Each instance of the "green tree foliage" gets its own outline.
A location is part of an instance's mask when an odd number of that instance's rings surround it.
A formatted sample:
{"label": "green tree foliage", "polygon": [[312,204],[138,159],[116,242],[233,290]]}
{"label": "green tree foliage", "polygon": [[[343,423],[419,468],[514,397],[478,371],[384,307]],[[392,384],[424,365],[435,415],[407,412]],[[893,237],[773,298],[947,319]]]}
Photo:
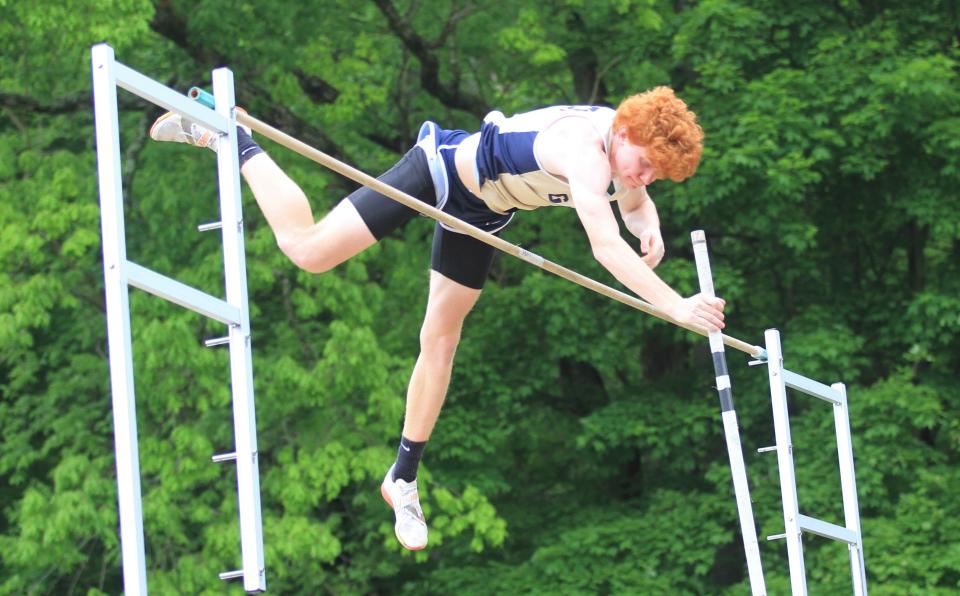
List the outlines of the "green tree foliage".
{"label": "green tree foliage", "polygon": [[[708,137],[700,172],[686,183],[653,185],[669,250],[661,275],[687,295],[696,289],[687,231],[705,227],[731,334],[760,344],[764,328],[780,328],[790,369],[848,386],[869,582],[875,594],[948,594],[960,588],[959,422],[960,252],[960,11],[953,1],[640,0],[512,2],[374,0],[367,2],[129,0],[0,2],[0,582],[0,594],[112,594],[122,592],[88,48],[106,40],[122,62],[176,89],[209,84],[210,69],[228,64],[236,76],[238,102],[265,121],[368,171],[383,171],[408,147],[422,119],[472,130],[490,108],[509,113],[555,103],[608,103],[657,84],[672,84],[698,114]],[[421,469],[432,547],[413,556],[398,546],[376,486],[394,454],[425,299],[431,222],[418,220],[330,274],[308,275],[287,262],[249,195],[245,207],[268,586],[280,594],[356,593],[741,594],[749,591],[706,342],[506,257],[500,259],[463,335],[450,395]],[[208,459],[233,445],[227,357],[201,340],[224,334],[220,325],[134,290],[131,296],[149,585],[159,595],[238,592],[215,577],[239,566],[235,476]],[[217,219],[213,155],[187,147],[147,142],[146,131],[160,109],[120,92],[128,253],[131,260],[217,295],[222,294],[222,261],[216,236],[195,233],[192,226]],[[773,443],[765,375],[731,354],[731,367],[760,534],[778,534],[783,526],[775,460],[753,450]],[[831,416],[825,405],[791,397],[795,459],[802,512],[839,523],[843,519]],[[594,261],[574,215],[565,209],[519,216],[505,237],[605,282],[613,281]],[[833,594],[850,590],[846,548],[811,536],[805,546],[810,593]],[[349,182],[266,143],[322,214],[352,188]],[[771,595],[789,591],[785,547],[760,541]]]}

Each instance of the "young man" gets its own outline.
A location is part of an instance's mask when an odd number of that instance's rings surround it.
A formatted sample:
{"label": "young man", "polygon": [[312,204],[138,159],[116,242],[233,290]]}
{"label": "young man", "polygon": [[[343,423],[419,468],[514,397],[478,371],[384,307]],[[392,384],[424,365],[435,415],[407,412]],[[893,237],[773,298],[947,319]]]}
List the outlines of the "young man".
{"label": "young man", "polygon": [[[488,115],[478,133],[441,129],[431,121],[423,124],[418,143],[379,179],[490,233],[499,233],[518,211],[553,205],[574,208],[589,238],[594,257],[625,286],[678,321],[722,329],[724,301],[698,295],[683,299],[652,271],[665,254],[656,207],[644,188],[662,177],[680,181],[693,174],[701,156],[703,133],[687,106],[666,86],[625,99],[616,110],[591,106],[555,106],[505,118],[499,111]],[[427,309],[420,335],[421,349],[408,387],[405,419],[398,455],[382,482],[381,493],[396,514],[395,535],[405,548],[418,551],[427,545],[427,528],[418,499],[416,475],[423,449],[432,432],[446,394],[464,319],[478,300],[496,250],[471,237],[448,230],[438,223],[434,235]],[[315,221],[305,194],[250,137],[247,130],[239,131],[240,168],[272,230],[282,251],[298,266],[310,272],[324,272],[364,250],[416,215],[412,210],[364,187],[349,195],[319,221]],[[149,132],[154,140],[183,142],[216,149],[217,136],[176,114],[167,113],[158,119]],[[640,240],[642,258],[622,237],[610,203],[617,202],[627,229]],[[606,193],[612,183],[616,193]]]}

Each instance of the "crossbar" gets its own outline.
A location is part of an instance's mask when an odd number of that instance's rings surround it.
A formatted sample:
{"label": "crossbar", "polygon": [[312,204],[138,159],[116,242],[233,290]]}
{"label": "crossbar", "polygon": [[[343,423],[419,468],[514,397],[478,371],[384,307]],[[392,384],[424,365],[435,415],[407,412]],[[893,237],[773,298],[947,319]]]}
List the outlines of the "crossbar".
{"label": "crossbar", "polygon": [[836,405],[840,404],[841,400],[840,394],[833,388],[824,384],[814,380],[785,369],[781,370],[783,380],[786,386],[806,394],[820,399]]}
{"label": "crossbar", "polygon": [[859,546],[859,541],[857,533],[840,526],[801,514],[798,517],[799,527],[804,531],[835,540],[847,543],[854,546]]}
{"label": "crossbar", "polygon": [[[493,247],[567,280],[655,317],[707,337],[708,329],[701,326],[682,323],[670,317],[667,313],[647,302],[603,284],[533,253],[484,231],[415,198],[249,115],[238,111],[236,115],[237,122],[248,127],[281,145],[321,165],[376,191],[424,215],[441,222],[451,229],[470,236]],[[723,344],[762,360],[767,356],[763,347],[750,344],[723,334]]]}
{"label": "crossbar", "polygon": [[126,261],[126,270],[129,284],[154,295],[213,319],[229,325],[239,325],[241,321],[240,310],[224,301],[216,298],[180,282],[131,262]]}
{"label": "crossbar", "polygon": [[191,100],[180,94],[119,62],[115,62],[113,66],[117,85],[122,88],[142,98],[168,110],[177,112],[210,128],[219,133],[227,133],[229,124],[227,118],[219,114],[209,107]]}

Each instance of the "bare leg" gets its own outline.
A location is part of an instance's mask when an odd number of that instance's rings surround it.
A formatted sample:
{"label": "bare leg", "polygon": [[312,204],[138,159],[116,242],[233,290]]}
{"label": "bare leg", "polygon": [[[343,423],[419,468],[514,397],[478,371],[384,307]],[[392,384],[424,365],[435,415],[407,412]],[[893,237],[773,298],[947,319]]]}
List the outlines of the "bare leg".
{"label": "bare leg", "polygon": [[[350,258],[377,241],[350,202],[343,200],[321,221],[315,223],[309,203],[303,191],[265,154],[258,154],[245,163],[242,172],[277,239],[278,245],[297,265],[311,272],[323,272]],[[462,285],[431,270],[428,305],[420,336],[421,350],[408,387],[404,436],[413,441],[426,441],[432,432],[448,389],[454,357],[465,318],[477,301],[481,291]]]}
{"label": "bare leg", "polygon": [[287,176],[266,153],[261,153],[251,158],[244,165],[241,171],[274,233],[279,247],[297,266],[314,273],[324,272],[364,250],[377,241],[351,203],[346,200],[341,201],[332,211],[319,222],[315,222],[308,200],[300,187]]}
{"label": "bare leg", "polygon": [[421,349],[408,388],[403,436],[410,440],[419,442],[428,440],[439,415],[449,385],[454,357],[465,318],[479,298],[481,291],[460,284],[443,276],[435,271],[431,271],[428,304],[420,336]]}

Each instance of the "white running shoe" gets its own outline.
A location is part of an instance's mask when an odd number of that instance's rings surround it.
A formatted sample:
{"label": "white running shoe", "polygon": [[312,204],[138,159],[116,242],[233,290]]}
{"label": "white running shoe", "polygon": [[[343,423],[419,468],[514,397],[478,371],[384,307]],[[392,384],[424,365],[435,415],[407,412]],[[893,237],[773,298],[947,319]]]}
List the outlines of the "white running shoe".
{"label": "white running shoe", "polygon": [[[167,112],[158,118],[152,125],[149,133],[151,138],[156,141],[179,142],[209,148],[216,153],[218,149],[219,135],[196,122],[176,112]],[[236,112],[247,114],[243,108],[236,107]],[[249,127],[241,126],[247,133],[251,134]]]}
{"label": "white running shoe", "polygon": [[393,509],[396,517],[395,530],[396,536],[403,547],[409,550],[423,550],[427,544],[428,530],[419,501],[416,480],[409,483],[402,479],[393,480],[393,465],[387,473],[381,486],[381,493],[384,499]]}

